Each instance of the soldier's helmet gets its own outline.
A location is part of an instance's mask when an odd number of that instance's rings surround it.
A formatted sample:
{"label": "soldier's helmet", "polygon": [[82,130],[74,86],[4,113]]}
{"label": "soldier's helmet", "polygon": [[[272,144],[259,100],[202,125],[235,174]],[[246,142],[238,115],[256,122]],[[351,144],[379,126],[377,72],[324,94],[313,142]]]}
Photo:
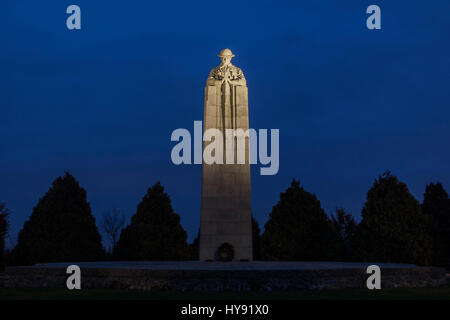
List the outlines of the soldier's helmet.
{"label": "soldier's helmet", "polygon": [[218,55],[220,57],[233,57],[235,56],[230,49],[226,48],[227,49],[223,49]]}

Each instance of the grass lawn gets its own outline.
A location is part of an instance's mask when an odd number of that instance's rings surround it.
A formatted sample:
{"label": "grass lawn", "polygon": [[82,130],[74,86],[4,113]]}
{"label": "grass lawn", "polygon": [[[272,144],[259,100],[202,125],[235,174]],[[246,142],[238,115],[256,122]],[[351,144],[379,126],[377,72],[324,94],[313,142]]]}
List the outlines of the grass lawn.
{"label": "grass lawn", "polygon": [[170,292],[149,292],[117,290],[97,289],[86,289],[70,291],[66,289],[30,288],[4,288],[0,281],[0,300],[19,300],[26,299],[49,300],[59,299],[60,300],[97,300],[101,299],[124,300],[253,300],[339,300],[343,299],[356,300],[397,300],[401,299],[420,300],[434,299],[443,300],[450,300],[450,287],[436,288],[414,288],[384,289],[376,291],[370,291],[366,289],[322,290],[316,290],[281,292],[260,292],[238,293],[227,292],[223,293],[192,293]]}

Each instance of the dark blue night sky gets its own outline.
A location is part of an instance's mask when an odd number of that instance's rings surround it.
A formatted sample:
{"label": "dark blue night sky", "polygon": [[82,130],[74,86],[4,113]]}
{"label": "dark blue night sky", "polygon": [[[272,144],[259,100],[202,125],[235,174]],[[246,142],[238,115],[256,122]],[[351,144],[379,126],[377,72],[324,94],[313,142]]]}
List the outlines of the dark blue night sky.
{"label": "dark blue night sky", "polygon": [[[232,62],[243,69],[248,83],[251,128],[280,128],[280,170],[277,176],[260,176],[257,166],[252,169],[252,198],[254,215],[262,226],[281,193],[295,176],[307,189],[316,194],[329,215],[338,206],[343,206],[359,219],[366,192],[378,175],[389,169],[403,181],[421,202],[426,183],[438,180],[450,191],[450,4],[449,0],[415,1],[256,1],[250,4],[243,1],[58,1],[2,0],[0,19],[0,198],[11,210],[11,235],[15,237],[35,205],[48,189],[55,178],[69,170],[87,191],[94,215],[99,219],[106,210],[116,207],[131,216],[149,186],[160,180],[172,199],[174,208],[192,240],[199,227],[201,175],[201,166],[175,166],[170,161],[171,131],[180,127],[193,130],[193,120],[203,120],[203,88],[209,71],[219,63],[217,53],[227,46],[237,55]],[[69,31],[66,27],[66,7],[71,4],[80,5],[82,12],[82,31]],[[366,7],[371,4],[380,5],[382,14],[382,31],[369,31],[366,27]]]}

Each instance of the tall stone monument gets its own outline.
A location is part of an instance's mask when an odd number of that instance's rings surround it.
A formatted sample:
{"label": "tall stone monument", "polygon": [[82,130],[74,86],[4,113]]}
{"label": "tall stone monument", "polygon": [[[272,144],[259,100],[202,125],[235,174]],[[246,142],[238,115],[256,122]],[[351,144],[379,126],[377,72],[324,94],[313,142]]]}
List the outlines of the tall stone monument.
{"label": "tall stone monument", "polygon": [[[212,128],[219,129],[223,137],[223,163],[206,164],[203,159],[202,174],[201,222],[200,232],[199,257],[201,261],[210,260],[219,260],[221,253],[218,248],[232,247],[233,254],[233,260],[252,260],[252,226],[249,148],[249,138],[245,138],[245,146],[239,150],[245,152],[245,159],[243,163],[237,160],[239,142],[233,136],[234,164],[227,164],[227,151],[231,158],[231,151],[225,147],[230,140],[226,133],[227,129],[241,129],[245,131],[249,130],[248,101],[248,90],[244,75],[241,69],[231,64],[231,60],[234,56],[230,49],[223,49],[218,56],[222,59],[220,65],[212,69],[206,81],[204,115],[204,132]],[[203,151],[212,142],[203,143]]]}

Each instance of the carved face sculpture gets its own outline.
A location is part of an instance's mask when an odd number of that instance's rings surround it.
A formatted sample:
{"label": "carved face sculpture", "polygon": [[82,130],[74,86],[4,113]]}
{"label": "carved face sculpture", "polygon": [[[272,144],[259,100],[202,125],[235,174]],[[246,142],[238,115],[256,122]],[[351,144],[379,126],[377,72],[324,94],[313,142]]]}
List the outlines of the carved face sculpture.
{"label": "carved face sculpture", "polygon": [[234,56],[231,50],[227,48],[225,49],[223,49],[218,56],[221,58],[221,65],[223,66],[227,66],[231,64],[231,60]]}
{"label": "carved face sculpture", "polygon": [[232,56],[222,56],[221,59],[222,65],[226,65],[225,66],[230,64],[231,62],[231,60]]}

